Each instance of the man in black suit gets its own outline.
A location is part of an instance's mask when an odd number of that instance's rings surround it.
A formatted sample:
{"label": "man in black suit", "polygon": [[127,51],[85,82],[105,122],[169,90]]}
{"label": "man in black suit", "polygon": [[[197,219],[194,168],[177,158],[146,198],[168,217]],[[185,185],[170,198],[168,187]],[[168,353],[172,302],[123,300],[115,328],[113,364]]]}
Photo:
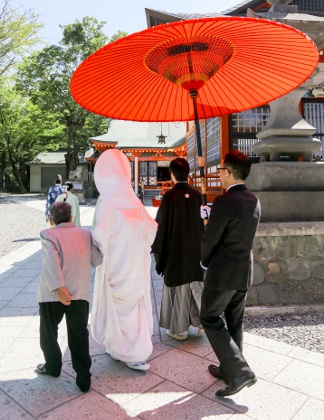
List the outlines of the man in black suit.
{"label": "man in black suit", "polygon": [[[225,155],[218,169],[222,185],[226,192],[215,199],[211,209],[207,206],[201,206],[201,213],[203,218],[207,212],[209,219],[202,243],[201,254],[202,260],[201,264],[206,271],[200,318],[208,338],[220,363],[219,367],[212,365],[208,366],[209,371],[213,376],[223,380],[227,384],[226,388],[216,392],[216,396],[227,396],[235,394],[245,387],[253,385],[256,381],[255,375],[250,368],[242,354],[243,330],[242,326],[247,292],[252,280],[253,249],[253,241],[260,218],[260,203],[257,197],[247,189],[244,182],[250,173],[251,163],[248,157],[239,151],[231,151]],[[224,312],[226,327],[221,316]]]}

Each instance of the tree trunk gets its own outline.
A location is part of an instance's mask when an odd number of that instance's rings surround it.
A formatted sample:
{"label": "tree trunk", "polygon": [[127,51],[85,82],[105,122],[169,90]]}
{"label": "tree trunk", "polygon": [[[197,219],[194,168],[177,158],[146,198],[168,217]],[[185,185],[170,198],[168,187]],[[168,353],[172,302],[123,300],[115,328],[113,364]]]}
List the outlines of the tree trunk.
{"label": "tree trunk", "polygon": [[77,124],[70,122],[68,125],[68,148],[67,152],[65,156],[66,166],[66,179],[68,179],[70,171],[71,171],[75,170],[78,164],[76,157],[77,156],[75,137],[75,133],[77,126]]}
{"label": "tree trunk", "polygon": [[6,167],[6,153],[4,152],[3,151],[0,155],[1,166],[0,171],[0,192],[3,192],[4,190],[4,178]]}
{"label": "tree trunk", "polygon": [[78,156],[78,147],[77,142],[75,137],[74,135],[73,142],[73,156],[74,168],[75,170],[78,165],[79,161]]}
{"label": "tree trunk", "polygon": [[26,166],[25,162],[20,162],[20,168],[19,172],[21,177],[21,179],[25,187],[29,192],[30,190],[30,178],[28,169]]}
{"label": "tree trunk", "polygon": [[22,180],[21,176],[19,172],[14,164],[11,164],[13,172],[14,177],[18,185],[19,191],[24,194],[29,192],[25,185],[24,184]]}
{"label": "tree trunk", "polygon": [[15,162],[13,161],[9,148],[9,159],[10,165],[12,169],[15,180],[16,181],[20,192],[23,193],[27,193],[29,192],[25,185],[24,184],[20,173],[17,168]]}

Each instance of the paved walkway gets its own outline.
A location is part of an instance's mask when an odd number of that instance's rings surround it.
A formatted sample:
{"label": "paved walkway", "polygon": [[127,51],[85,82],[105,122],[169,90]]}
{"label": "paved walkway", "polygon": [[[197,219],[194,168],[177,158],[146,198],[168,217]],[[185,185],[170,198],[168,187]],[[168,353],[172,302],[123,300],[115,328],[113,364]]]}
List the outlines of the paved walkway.
{"label": "paved walkway", "polygon": [[[193,327],[186,342],[178,342],[166,337],[164,330],[158,329],[158,315],[161,297],[162,281],[152,267],[152,298],[154,314],[154,350],[150,359],[151,369],[148,373],[129,370],[123,363],[114,361],[106,354],[104,347],[91,340],[92,370],[92,390],[85,395],[75,386],[74,373],[66,340],[66,330],[63,324],[60,329],[59,338],[64,357],[62,376],[58,379],[35,374],[35,365],[44,361],[39,345],[39,320],[36,293],[41,266],[40,243],[34,241],[0,259],[0,419],[11,420],[22,419],[91,419],[95,420],[136,418],[143,419],[237,419],[284,419],[317,420],[324,419],[324,355],[251,334],[245,333],[245,356],[258,377],[257,384],[229,398],[215,398],[215,391],[225,385],[211,377],[207,370],[208,364],[217,361],[205,336],[198,336]],[[93,206],[82,206],[82,226],[91,226]],[[38,200],[28,200],[26,204],[43,211],[45,205]],[[154,215],[155,208],[148,208]]]}

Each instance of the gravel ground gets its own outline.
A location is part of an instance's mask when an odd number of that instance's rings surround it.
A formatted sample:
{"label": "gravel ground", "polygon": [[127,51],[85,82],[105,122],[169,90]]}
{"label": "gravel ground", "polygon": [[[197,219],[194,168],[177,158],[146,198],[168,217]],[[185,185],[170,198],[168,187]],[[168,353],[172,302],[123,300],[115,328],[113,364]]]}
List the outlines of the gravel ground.
{"label": "gravel ground", "polygon": [[308,350],[324,353],[324,313],[309,313],[311,314],[277,316],[265,317],[246,317],[244,320],[244,331],[265,337],[288,344],[301,347]]}
{"label": "gravel ground", "polygon": [[46,225],[44,213],[36,209],[12,201],[6,198],[0,198],[0,216],[1,224],[0,247],[0,258],[22,246],[32,241],[39,240],[39,234],[42,229],[46,228]]}
{"label": "gravel ground", "polygon": [[[245,317],[244,326],[244,330],[248,332],[292,345],[301,347],[311,351],[324,353],[324,313],[315,313],[311,314],[289,315],[283,316],[279,315],[268,317],[263,316],[255,317]],[[46,227],[44,215],[43,211],[38,210],[17,202],[17,198],[3,197],[0,196],[0,216],[1,224],[0,247],[0,258],[31,241],[39,240],[39,232]]]}

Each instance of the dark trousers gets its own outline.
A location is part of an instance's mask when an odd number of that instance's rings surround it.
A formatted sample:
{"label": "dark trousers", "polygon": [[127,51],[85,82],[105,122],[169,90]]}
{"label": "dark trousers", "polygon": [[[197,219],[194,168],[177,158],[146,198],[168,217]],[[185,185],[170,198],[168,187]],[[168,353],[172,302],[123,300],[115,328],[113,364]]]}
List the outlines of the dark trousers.
{"label": "dark trousers", "polygon": [[87,327],[89,312],[89,303],[84,300],[75,300],[69,305],[64,305],[60,302],[50,302],[40,303],[40,345],[45,357],[46,368],[49,373],[54,376],[60,376],[62,365],[62,354],[57,341],[58,337],[58,326],[65,313],[67,327],[68,345],[71,352],[72,361],[72,365],[77,375],[77,384],[87,384],[90,380],[90,375],[91,360],[89,350],[89,332]]}
{"label": "dark trousers", "polygon": [[[243,331],[242,327],[247,290],[221,290],[215,291],[204,288],[202,298],[200,318],[208,339],[220,363],[220,368],[229,382],[233,379],[243,375],[251,371],[251,370],[242,354],[243,344]],[[224,312],[227,328],[221,316]]]}

